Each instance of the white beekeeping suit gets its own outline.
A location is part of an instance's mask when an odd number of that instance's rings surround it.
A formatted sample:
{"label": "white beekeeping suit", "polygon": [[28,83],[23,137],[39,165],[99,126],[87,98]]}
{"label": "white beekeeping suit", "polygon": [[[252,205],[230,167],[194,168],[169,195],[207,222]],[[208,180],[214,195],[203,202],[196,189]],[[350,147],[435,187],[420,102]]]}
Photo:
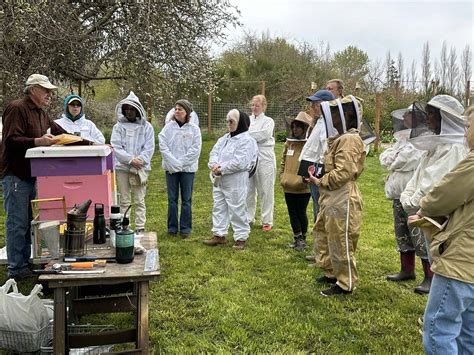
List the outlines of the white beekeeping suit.
{"label": "white beekeeping suit", "polygon": [[247,211],[246,200],[249,177],[249,171],[256,160],[256,145],[254,140],[247,131],[248,126],[243,117],[244,113],[240,112],[239,127],[235,133],[227,133],[217,141],[210,153],[208,166],[211,170],[216,164],[220,166],[221,174],[214,184],[213,191],[214,206],[212,215],[213,225],[212,231],[214,236],[225,237],[228,232],[229,222],[234,230],[233,236],[235,241],[244,241],[248,239],[250,228],[247,218]]}
{"label": "white beekeeping suit", "polygon": [[[410,214],[416,213],[419,208],[419,202],[431,189],[434,185],[460,161],[467,155],[468,151],[464,143],[465,120],[462,114],[464,107],[454,98],[447,95],[437,95],[430,100],[427,105],[416,103],[412,115],[415,121],[411,133],[410,143],[416,148],[424,151],[418,167],[402,193],[400,199],[406,212]],[[433,132],[433,127],[429,127],[426,111],[430,111],[430,106],[439,110],[440,116],[440,121],[437,127],[438,132]]]}
{"label": "white beekeeping suit", "polygon": [[249,129],[249,134],[254,138],[257,143],[258,149],[258,163],[256,171],[254,175],[250,180],[247,198],[248,220],[251,223],[255,222],[257,195],[260,200],[261,218],[261,222],[263,226],[273,226],[274,192],[274,184],[276,172],[276,159],[274,149],[275,143],[273,135],[274,131],[274,120],[261,112],[256,118],[254,114],[250,116],[251,123]]}
{"label": "white beekeeping suit", "polygon": [[[127,98],[120,101],[115,107],[117,122],[112,129],[111,141],[115,154],[115,166],[118,190],[120,194],[120,208],[124,212],[131,202],[131,193],[134,197],[135,217],[135,226],[137,230],[143,230],[146,222],[146,208],[145,204],[146,186],[148,175],[151,169],[151,160],[153,156],[155,148],[155,140],[153,127],[146,119],[146,113],[137,96],[131,91]],[[129,121],[125,115],[124,107],[132,107],[136,109],[137,115],[135,121]],[[137,168],[132,166],[136,160],[142,161],[142,168]]]}

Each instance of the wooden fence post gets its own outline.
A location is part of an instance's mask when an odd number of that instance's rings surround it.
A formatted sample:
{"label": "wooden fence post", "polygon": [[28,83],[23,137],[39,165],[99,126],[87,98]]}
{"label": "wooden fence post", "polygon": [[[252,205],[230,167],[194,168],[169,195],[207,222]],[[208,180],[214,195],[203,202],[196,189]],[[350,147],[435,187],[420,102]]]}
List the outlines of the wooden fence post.
{"label": "wooden fence post", "polygon": [[150,94],[148,93],[146,93],[147,107],[147,118],[148,122],[152,123],[152,99]]}
{"label": "wooden fence post", "polygon": [[470,102],[471,90],[470,88],[471,84],[469,79],[466,84],[465,97],[465,107],[467,108],[469,106]]}
{"label": "wooden fence post", "polygon": [[261,80],[263,81],[260,81],[260,94],[265,96],[265,81]]}
{"label": "wooden fence post", "polygon": [[381,110],[381,93],[376,93],[375,102],[375,116],[374,120],[376,139],[374,143],[374,148],[375,152],[378,152],[380,143],[380,130]]}
{"label": "wooden fence post", "polygon": [[208,94],[208,110],[207,108],[208,114],[208,118],[207,122],[208,134],[211,134],[212,132],[212,94],[210,91]]}
{"label": "wooden fence post", "polygon": [[432,88],[431,97],[434,97],[436,95],[437,91],[437,82],[434,80],[432,80],[431,85],[432,83]]}

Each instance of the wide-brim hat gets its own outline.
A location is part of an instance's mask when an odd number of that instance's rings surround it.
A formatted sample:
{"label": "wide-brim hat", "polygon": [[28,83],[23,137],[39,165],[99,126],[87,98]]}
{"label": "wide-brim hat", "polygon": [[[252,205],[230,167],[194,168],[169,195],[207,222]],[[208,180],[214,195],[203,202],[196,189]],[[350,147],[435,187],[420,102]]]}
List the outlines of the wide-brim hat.
{"label": "wide-brim hat", "polygon": [[303,111],[302,111],[298,113],[298,115],[294,118],[289,118],[287,119],[287,123],[291,125],[292,122],[295,121],[299,121],[309,126],[311,125],[313,119],[312,118],[309,114]]}

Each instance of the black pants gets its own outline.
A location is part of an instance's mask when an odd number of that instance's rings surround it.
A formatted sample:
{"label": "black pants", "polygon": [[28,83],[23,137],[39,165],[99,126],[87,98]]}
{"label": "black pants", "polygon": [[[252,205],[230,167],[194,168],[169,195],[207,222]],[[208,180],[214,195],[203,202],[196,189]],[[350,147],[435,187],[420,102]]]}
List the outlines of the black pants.
{"label": "black pants", "polygon": [[309,201],[311,194],[309,193],[297,194],[289,193],[285,193],[285,199],[292,229],[295,236],[301,234],[306,236],[308,225],[308,220],[306,212]]}

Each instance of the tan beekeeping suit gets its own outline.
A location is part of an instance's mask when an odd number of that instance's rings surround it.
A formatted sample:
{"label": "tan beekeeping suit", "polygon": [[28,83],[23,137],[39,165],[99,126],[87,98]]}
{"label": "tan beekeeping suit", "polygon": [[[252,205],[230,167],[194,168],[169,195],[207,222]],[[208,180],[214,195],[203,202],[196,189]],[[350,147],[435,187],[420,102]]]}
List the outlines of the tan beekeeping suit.
{"label": "tan beekeeping suit", "polygon": [[356,129],[350,129],[347,133],[328,139],[328,149],[325,154],[324,158],[326,174],[320,180],[320,209],[316,223],[313,230],[313,234],[316,240],[316,261],[323,270],[326,276],[332,278],[337,278],[337,284],[344,290],[351,291],[356,287],[358,279],[355,256],[355,252],[360,232],[362,220],[362,197],[355,181],[362,172],[365,159],[364,144]]}

